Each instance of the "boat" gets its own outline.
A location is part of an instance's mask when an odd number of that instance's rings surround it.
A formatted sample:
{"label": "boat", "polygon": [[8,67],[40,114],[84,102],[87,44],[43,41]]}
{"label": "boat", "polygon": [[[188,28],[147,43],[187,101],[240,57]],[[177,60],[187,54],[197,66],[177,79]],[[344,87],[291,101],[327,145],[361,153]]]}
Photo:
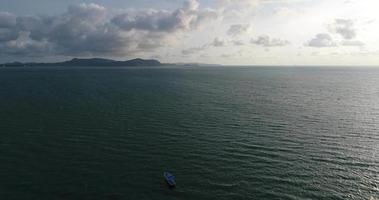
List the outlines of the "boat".
{"label": "boat", "polygon": [[170,187],[174,187],[176,186],[175,177],[175,176],[168,172],[164,172],[163,175],[166,182]]}

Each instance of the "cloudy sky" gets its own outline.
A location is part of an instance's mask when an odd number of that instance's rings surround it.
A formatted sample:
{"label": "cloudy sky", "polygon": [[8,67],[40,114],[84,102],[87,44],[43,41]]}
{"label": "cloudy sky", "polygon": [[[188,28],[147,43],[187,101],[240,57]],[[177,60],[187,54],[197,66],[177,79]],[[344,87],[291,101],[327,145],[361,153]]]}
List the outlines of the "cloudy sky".
{"label": "cloudy sky", "polygon": [[32,0],[0,0],[0,62],[21,61],[57,61],[69,59],[73,57],[102,57],[123,60],[137,57],[158,59],[163,62],[197,62],[239,65],[358,65],[362,66],[379,65],[379,0],[373,0],[81,0]]}

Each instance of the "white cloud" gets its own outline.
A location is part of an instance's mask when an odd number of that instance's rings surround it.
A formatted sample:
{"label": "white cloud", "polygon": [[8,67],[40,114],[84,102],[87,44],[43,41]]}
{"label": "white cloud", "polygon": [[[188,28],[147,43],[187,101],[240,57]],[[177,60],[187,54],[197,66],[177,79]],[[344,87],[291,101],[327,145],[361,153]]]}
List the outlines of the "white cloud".
{"label": "white cloud", "polygon": [[300,15],[301,14],[300,12],[295,10],[288,7],[279,7],[274,9],[274,14],[275,16],[283,18],[288,17],[296,17]]}

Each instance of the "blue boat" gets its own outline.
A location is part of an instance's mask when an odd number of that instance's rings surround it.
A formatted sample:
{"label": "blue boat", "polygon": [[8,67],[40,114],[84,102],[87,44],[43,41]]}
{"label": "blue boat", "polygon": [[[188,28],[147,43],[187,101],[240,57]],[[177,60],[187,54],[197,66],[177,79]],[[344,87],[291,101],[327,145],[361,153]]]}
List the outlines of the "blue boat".
{"label": "blue boat", "polygon": [[175,180],[175,176],[168,172],[164,172],[163,175],[167,184],[171,187],[175,187],[176,183]]}

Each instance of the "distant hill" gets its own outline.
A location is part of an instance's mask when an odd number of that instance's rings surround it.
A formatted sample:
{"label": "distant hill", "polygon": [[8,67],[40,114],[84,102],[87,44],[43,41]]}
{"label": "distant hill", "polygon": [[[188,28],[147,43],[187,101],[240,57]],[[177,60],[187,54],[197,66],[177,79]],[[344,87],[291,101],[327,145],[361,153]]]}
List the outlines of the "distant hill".
{"label": "distant hill", "polygon": [[157,60],[149,59],[148,60],[139,58],[125,61],[118,61],[109,59],[97,58],[83,59],[77,58],[73,58],[72,60],[60,62],[50,63],[26,63],[16,62],[1,64],[0,65],[6,67],[12,67],[33,66],[66,66],[71,67],[81,66],[85,67],[98,66],[159,66],[163,65]]}

